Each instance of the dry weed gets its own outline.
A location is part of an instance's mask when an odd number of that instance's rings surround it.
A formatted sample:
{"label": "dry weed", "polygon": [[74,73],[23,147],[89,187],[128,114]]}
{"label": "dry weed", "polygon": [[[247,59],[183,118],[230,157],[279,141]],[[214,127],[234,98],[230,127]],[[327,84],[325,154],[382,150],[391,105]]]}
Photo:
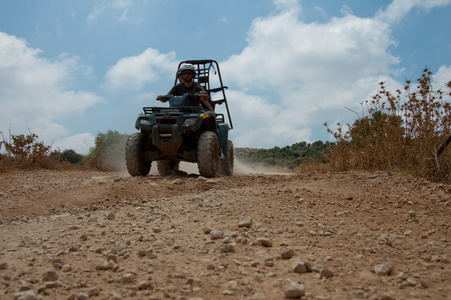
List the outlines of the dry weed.
{"label": "dry weed", "polygon": [[[407,80],[403,91],[398,90],[393,94],[385,89],[384,82],[380,82],[380,91],[370,99],[361,104],[362,110],[367,112],[366,116],[358,119],[351,125],[347,123],[347,130],[343,131],[339,123],[337,131],[326,129],[336,138],[336,144],[330,148],[329,157],[331,167],[335,170],[363,169],[367,170],[404,171],[414,175],[436,181],[451,181],[451,150],[448,146],[451,141],[451,107],[449,100],[451,93],[433,89],[431,79],[431,72],[426,68],[421,76],[415,89],[411,87],[411,82]],[[451,80],[446,86],[451,89]]]}

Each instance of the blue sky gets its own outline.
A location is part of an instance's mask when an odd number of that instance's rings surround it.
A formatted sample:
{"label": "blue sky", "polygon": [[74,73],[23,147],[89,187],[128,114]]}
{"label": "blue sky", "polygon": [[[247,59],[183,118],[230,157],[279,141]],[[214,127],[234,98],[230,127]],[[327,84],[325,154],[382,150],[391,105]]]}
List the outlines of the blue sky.
{"label": "blue sky", "polygon": [[177,65],[180,60],[212,58],[219,62],[224,82],[229,88],[227,92],[234,128],[230,133],[235,146],[264,148],[281,147],[302,141],[333,140],[323,124],[349,123],[355,121],[356,115],[348,109],[361,112],[360,103],[376,93],[379,81],[386,81],[389,88],[395,90],[407,79],[417,79],[426,65],[434,72],[435,87],[440,88],[451,79],[451,0],[352,0],[346,1],[302,0],[197,0],[122,0],[100,1],[21,0],[0,2],[0,131],[5,135],[35,133],[44,142],[62,150],[73,149],[80,153],[88,153],[97,133],[113,130],[128,134],[135,132],[134,121],[143,106],[163,105],[155,100],[156,95],[165,94],[172,86]]}

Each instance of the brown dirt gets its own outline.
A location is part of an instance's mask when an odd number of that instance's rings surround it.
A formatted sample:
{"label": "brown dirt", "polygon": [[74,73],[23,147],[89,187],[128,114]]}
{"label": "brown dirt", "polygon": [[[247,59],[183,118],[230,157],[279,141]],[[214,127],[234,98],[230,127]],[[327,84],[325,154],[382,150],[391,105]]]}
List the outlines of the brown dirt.
{"label": "brown dirt", "polygon": [[[133,178],[124,173],[111,173],[80,171],[32,171],[0,174],[0,299],[282,299],[288,295],[282,287],[287,278],[302,285],[305,291],[304,299],[449,299],[451,292],[451,237],[450,233],[451,199],[451,186],[385,173],[352,172],[316,174],[242,174],[208,180],[197,175],[182,173],[166,177],[155,175]],[[238,221],[243,216],[251,217],[252,225],[239,228]],[[304,273],[292,272],[296,263],[307,268]],[[384,275],[374,274],[382,266],[388,269]]]}

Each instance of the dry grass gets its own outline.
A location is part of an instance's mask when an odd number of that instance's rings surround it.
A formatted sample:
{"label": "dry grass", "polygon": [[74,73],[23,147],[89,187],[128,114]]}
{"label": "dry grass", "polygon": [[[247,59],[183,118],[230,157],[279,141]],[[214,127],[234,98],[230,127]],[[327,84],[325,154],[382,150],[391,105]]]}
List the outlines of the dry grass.
{"label": "dry grass", "polygon": [[[368,114],[356,120],[352,125],[348,124],[344,131],[339,123],[338,128],[335,132],[328,128],[328,132],[332,133],[336,141],[335,146],[330,148],[329,157],[330,167],[336,170],[349,170],[353,169],[370,170],[379,170],[404,172],[433,181],[451,182],[451,150],[448,146],[451,140],[451,106],[449,101],[451,93],[433,89],[429,70],[425,69],[414,90],[411,86],[411,82],[407,80],[403,91],[398,90],[393,94],[385,89],[384,82],[380,83],[380,91],[369,100],[362,103],[362,110]],[[446,86],[451,89],[451,80]]]}

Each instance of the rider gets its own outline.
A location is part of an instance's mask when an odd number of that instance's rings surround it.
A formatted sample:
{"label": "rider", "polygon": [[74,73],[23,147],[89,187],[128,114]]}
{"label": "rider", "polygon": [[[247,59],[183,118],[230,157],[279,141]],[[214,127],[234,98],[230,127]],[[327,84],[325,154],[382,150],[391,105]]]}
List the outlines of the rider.
{"label": "rider", "polygon": [[[169,91],[168,95],[182,96],[186,93],[192,94],[196,93],[201,94],[206,94],[198,97],[191,97],[189,100],[188,106],[200,106],[202,101],[205,106],[211,111],[214,111],[208,100],[209,100],[209,96],[203,87],[198,83],[193,80],[196,74],[196,71],[193,65],[189,64],[186,64],[180,69],[182,78],[182,82],[176,85]],[[161,95],[157,96],[157,100],[163,102],[169,101]]]}

